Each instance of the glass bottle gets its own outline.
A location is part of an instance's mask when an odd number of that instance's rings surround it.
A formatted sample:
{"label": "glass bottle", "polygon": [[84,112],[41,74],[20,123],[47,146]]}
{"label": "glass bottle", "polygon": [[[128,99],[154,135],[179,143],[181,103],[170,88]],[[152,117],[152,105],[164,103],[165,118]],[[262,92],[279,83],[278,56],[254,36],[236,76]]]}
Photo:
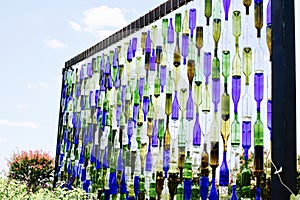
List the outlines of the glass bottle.
{"label": "glass bottle", "polygon": [[189,11],[189,22],[190,34],[191,38],[193,38],[194,32],[195,26],[196,28],[196,10],[195,8],[191,8]]}
{"label": "glass bottle", "polygon": [[196,39],[197,57],[197,61],[195,67],[195,72],[194,81],[196,85],[201,87],[202,81],[203,81],[202,74],[202,67],[200,57],[201,59],[201,50],[203,46],[203,27],[196,26]]}
{"label": "glass bottle", "polygon": [[228,21],[228,14],[230,6],[231,0],[223,0],[223,5],[225,16],[225,21]]}
{"label": "glass bottle", "polygon": [[206,25],[209,26],[209,21],[212,14],[212,0],[205,0],[205,9],[204,11],[206,19]]}
{"label": "glass bottle", "polygon": [[166,18],[165,17],[162,21],[162,33],[163,41],[163,45],[166,45],[167,39],[168,25],[168,19]]}
{"label": "glass bottle", "polygon": [[173,60],[173,64],[175,67],[179,67],[180,65],[181,60],[181,56],[179,44],[179,34],[181,31],[181,13],[176,13],[175,16],[175,25],[176,39],[176,43],[175,47]]}
{"label": "glass bottle", "polygon": [[257,30],[257,38],[260,38],[261,36],[261,29],[263,26],[263,0],[254,0],[254,13],[255,27]]}
{"label": "glass bottle", "polygon": [[218,43],[220,38],[221,32],[221,0],[215,0],[214,2],[213,19],[213,37],[215,44],[215,57],[217,57],[216,54],[218,47]]}
{"label": "glass bottle", "polygon": [[246,15],[249,15],[249,7],[251,6],[252,2],[252,0],[243,0],[243,5],[245,6],[246,10]]}
{"label": "glass bottle", "polygon": [[150,68],[150,64],[151,52],[151,44],[150,31],[148,31],[145,43],[145,69],[147,72]]}

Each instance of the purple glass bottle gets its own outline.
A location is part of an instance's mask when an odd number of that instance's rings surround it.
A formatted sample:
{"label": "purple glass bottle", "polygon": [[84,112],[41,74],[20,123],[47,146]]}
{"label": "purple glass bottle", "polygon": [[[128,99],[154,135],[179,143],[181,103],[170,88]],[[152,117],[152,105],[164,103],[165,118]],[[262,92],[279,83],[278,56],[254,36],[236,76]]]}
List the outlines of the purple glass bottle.
{"label": "purple glass bottle", "polygon": [[179,119],[179,104],[177,92],[176,90],[175,93],[172,105],[172,110],[171,119],[174,120],[174,121]]}
{"label": "purple glass bottle", "polygon": [[211,73],[211,53],[209,52],[205,52],[204,55],[204,65],[203,74],[204,74],[206,79],[205,84],[208,84],[209,82],[209,77]]}
{"label": "purple glass bottle", "polygon": [[228,14],[231,1],[232,0],[223,0],[223,6],[225,14],[225,20],[228,21]]}
{"label": "purple glass bottle", "polygon": [[257,111],[260,111],[260,104],[263,98],[264,90],[264,74],[262,73],[255,73],[254,78],[254,97],[257,103]]}
{"label": "purple glass bottle", "polygon": [[196,10],[195,8],[191,8],[189,11],[189,25],[191,38],[193,38],[193,33],[196,26]]}
{"label": "purple glass bottle", "polygon": [[239,76],[233,76],[232,81],[232,98],[234,105],[234,113],[237,113],[238,111],[238,103],[240,98],[241,90],[241,77]]}
{"label": "purple glass bottle", "polygon": [[137,39],[135,36],[132,40],[132,56],[135,57],[135,55],[137,48]]}
{"label": "purple glass bottle", "polygon": [[196,117],[194,126],[193,131],[193,145],[196,146],[200,146],[201,144],[201,129],[199,121],[199,113],[196,113]]}
{"label": "purple glass bottle", "polygon": [[167,39],[168,44],[173,44],[174,42],[174,30],[172,20],[172,18],[170,18],[168,30]]}
{"label": "purple glass bottle", "polygon": [[188,50],[189,40],[189,36],[184,34],[182,36],[182,51],[181,51],[183,58],[183,64],[186,65],[186,59],[188,55]]}
{"label": "purple glass bottle", "polygon": [[160,70],[160,80],[161,90],[162,94],[164,91],[164,87],[166,84],[166,79],[167,75],[166,77],[167,71],[167,66],[165,66],[161,65]]}
{"label": "purple glass bottle", "polygon": [[250,149],[251,145],[251,121],[243,121],[242,124],[242,146],[244,149],[245,154],[244,156],[245,160],[248,160],[248,150]]}
{"label": "purple glass bottle", "polygon": [[212,79],[212,101],[214,105],[214,112],[217,112],[218,110],[218,105],[220,101],[220,79]]}
{"label": "purple glass bottle", "polygon": [[186,119],[190,121],[191,120],[193,120],[194,114],[194,104],[192,96],[193,96],[192,94],[192,90],[190,87],[189,91],[189,95],[186,105]]}

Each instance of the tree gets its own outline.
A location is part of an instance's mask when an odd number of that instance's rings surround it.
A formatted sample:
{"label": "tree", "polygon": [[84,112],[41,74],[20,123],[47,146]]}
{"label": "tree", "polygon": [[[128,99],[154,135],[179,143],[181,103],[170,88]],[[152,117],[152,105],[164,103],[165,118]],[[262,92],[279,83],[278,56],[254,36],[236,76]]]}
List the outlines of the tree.
{"label": "tree", "polygon": [[37,191],[40,188],[44,188],[49,186],[52,180],[54,171],[54,159],[47,153],[40,151],[30,151],[29,152],[23,151],[20,153],[14,153],[11,159],[8,163],[9,167],[9,171],[8,176],[10,179],[14,179],[22,182],[26,184],[28,192],[32,191],[33,192]]}

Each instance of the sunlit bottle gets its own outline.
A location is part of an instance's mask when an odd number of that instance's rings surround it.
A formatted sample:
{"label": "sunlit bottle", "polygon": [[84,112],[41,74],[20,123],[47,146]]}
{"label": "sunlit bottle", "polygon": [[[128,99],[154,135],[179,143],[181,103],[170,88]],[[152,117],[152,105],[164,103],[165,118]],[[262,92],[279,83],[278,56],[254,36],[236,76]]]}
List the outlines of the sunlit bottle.
{"label": "sunlit bottle", "polygon": [[249,7],[251,6],[252,2],[252,0],[243,0],[243,5],[245,6],[246,10],[246,15],[249,15]]}
{"label": "sunlit bottle", "polygon": [[197,50],[197,61],[195,67],[195,72],[194,81],[197,86],[202,87],[202,80],[203,82],[202,74],[202,67],[200,57],[201,59],[201,50],[203,46],[203,27],[201,27],[197,26],[196,29],[196,45],[195,43]]}
{"label": "sunlit bottle", "polygon": [[148,31],[145,43],[145,67],[146,71],[150,70],[150,66],[151,50],[151,44],[150,31]]}
{"label": "sunlit bottle", "polygon": [[179,44],[179,34],[181,30],[181,13],[176,13],[175,16],[175,24],[176,40],[175,49],[174,51],[173,64],[175,67],[179,67],[181,62],[181,54]]}
{"label": "sunlit bottle", "polygon": [[196,27],[196,10],[195,8],[191,8],[189,11],[189,23],[190,35],[192,39],[194,35],[194,31]]}
{"label": "sunlit bottle", "polygon": [[231,0],[223,0],[223,5],[225,17],[225,21],[228,21],[228,15],[230,6]]}
{"label": "sunlit bottle", "polygon": [[263,0],[254,0],[254,13],[255,27],[257,30],[257,38],[260,38],[261,36],[261,29],[263,26]]}
{"label": "sunlit bottle", "polygon": [[221,30],[221,0],[215,0],[214,2],[213,19],[213,37],[215,45],[215,50],[214,48],[215,53],[214,53],[216,58],[217,57],[217,53],[219,38],[220,40]]}
{"label": "sunlit bottle", "polygon": [[209,21],[212,14],[212,0],[205,0],[205,7],[204,11],[206,19],[206,25],[209,26]]}

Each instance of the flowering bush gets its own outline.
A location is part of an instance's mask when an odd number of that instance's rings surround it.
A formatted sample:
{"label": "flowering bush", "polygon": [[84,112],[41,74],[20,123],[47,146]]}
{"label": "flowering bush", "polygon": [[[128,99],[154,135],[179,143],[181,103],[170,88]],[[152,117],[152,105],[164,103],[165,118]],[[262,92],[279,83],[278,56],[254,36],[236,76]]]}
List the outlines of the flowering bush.
{"label": "flowering bush", "polygon": [[21,199],[40,200],[55,200],[59,199],[63,200],[67,200],[71,199],[74,200],[79,199],[77,200],[85,199],[86,195],[84,190],[78,188],[74,188],[73,190],[62,189],[61,187],[58,187],[52,190],[53,189],[47,188],[42,188],[38,190],[34,193],[33,192],[29,192],[28,193],[26,184],[19,182],[21,181],[6,179],[8,178],[0,178],[0,199],[3,200],[17,200]]}
{"label": "flowering bush", "polygon": [[9,168],[8,178],[20,181],[27,186],[27,192],[31,191],[33,192],[40,188],[48,187],[51,182],[53,177],[54,163],[54,159],[47,153],[40,151],[31,151],[27,152],[23,151],[20,153],[14,153],[11,159],[8,164]]}

